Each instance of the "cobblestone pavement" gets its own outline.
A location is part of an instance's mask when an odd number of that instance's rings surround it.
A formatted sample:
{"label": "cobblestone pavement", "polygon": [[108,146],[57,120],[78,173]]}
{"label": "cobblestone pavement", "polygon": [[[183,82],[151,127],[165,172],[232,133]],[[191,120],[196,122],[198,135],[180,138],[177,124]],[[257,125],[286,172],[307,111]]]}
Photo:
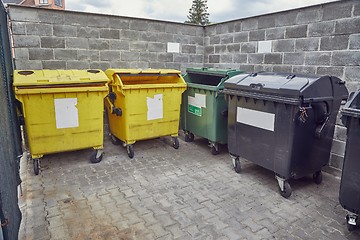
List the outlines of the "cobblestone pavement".
{"label": "cobblestone pavement", "polygon": [[134,143],[135,157],[132,161],[127,156],[125,148],[118,146],[113,146],[109,140],[105,140],[105,155],[102,162],[95,164],[89,163],[90,150],[50,155],[41,159],[41,173],[37,176],[33,175],[32,162],[22,161],[23,194],[20,198],[20,204],[23,214],[20,239],[79,239],[196,239],[352,239],[360,239],[360,231],[348,232],[346,227],[345,212],[338,201],[339,177],[324,173],[322,185],[315,185],[310,177],[291,182],[294,194],[288,199],[284,199],[278,192],[278,186],[273,173],[251,163],[243,161],[243,173],[237,174],[233,171],[231,161],[225,146],[221,149],[222,153],[216,156],[212,156],[205,140],[196,138],[194,143],[185,143],[182,136],[180,140],[180,149],[176,150],[171,147],[169,138],[162,138]]}

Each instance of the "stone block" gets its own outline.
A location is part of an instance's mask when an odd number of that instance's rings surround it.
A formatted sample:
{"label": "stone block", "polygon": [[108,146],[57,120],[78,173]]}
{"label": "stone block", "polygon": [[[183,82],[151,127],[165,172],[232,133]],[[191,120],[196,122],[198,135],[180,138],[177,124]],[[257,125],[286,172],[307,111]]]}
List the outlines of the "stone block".
{"label": "stone block", "polygon": [[278,27],[280,28],[274,28],[266,29],[265,35],[265,39],[268,40],[283,39],[285,36],[285,29],[287,28],[283,27]]}
{"label": "stone block", "polygon": [[26,23],[22,22],[12,22],[11,25],[12,29],[12,33],[15,35],[25,35],[26,33]]}
{"label": "stone block", "polygon": [[349,44],[349,49],[353,49],[357,50],[360,49],[360,34],[352,34],[354,35],[350,35]]}
{"label": "stone block", "polygon": [[303,9],[297,13],[296,22],[298,24],[306,24],[314,22],[318,22],[321,20],[323,12],[321,7],[317,6],[318,7],[313,7],[305,9]]}
{"label": "stone block", "polygon": [[55,49],[54,51],[55,59],[58,60],[77,60],[77,50],[61,49]]}
{"label": "stone block", "polygon": [[65,43],[66,48],[71,49],[89,49],[89,39],[85,38],[66,38]]}
{"label": "stone block", "polygon": [[242,31],[245,31],[258,29],[258,18],[254,17],[255,18],[250,18],[243,20],[242,25]]}
{"label": "stone block", "polygon": [[90,69],[100,69],[104,71],[110,68],[110,63],[108,62],[91,62],[90,65]]}
{"label": "stone block", "polygon": [[33,61],[25,60],[16,60],[15,58],[15,69],[26,69],[39,70],[43,70],[43,68],[41,60],[31,60]]}
{"label": "stone block", "polygon": [[227,49],[226,45],[216,45],[215,48],[215,53],[224,53],[228,50]]}
{"label": "stone block", "polygon": [[130,42],[126,40],[109,40],[109,44],[110,50],[130,50]]}
{"label": "stone block", "polygon": [[258,29],[266,29],[270,28],[275,27],[275,20],[278,16],[280,14],[272,14],[270,15],[260,16],[258,20]]}
{"label": "stone block", "polygon": [[310,74],[314,75],[316,72],[316,67],[308,66],[293,66],[293,68],[292,72],[295,73],[306,74]]}
{"label": "stone block", "polygon": [[33,36],[19,35],[15,35],[14,38],[14,47],[17,48],[27,47],[29,48],[40,47],[40,37],[38,36]]}
{"label": "stone block", "polygon": [[104,28],[108,28],[110,27],[110,23],[109,16],[107,15],[93,14],[89,13],[91,14],[87,14],[88,19],[87,22],[86,26],[95,27]]}
{"label": "stone block", "polygon": [[210,44],[212,45],[216,44],[220,44],[220,36],[216,35],[218,36],[211,36],[210,39]]}
{"label": "stone block", "polygon": [[195,54],[196,52],[196,45],[182,45],[181,50],[182,53],[188,53]]}
{"label": "stone block", "polygon": [[201,45],[202,47],[204,44],[204,39],[203,37],[193,36],[195,37],[190,37],[189,44]]}
{"label": "stone block", "polygon": [[245,43],[242,43],[241,46],[241,52],[244,53],[255,53],[257,48],[257,42],[249,42]]}
{"label": "stone block", "polygon": [[212,36],[216,35],[216,26],[215,24],[213,25],[209,25],[205,27],[204,32],[205,36],[211,37]]}
{"label": "stone block", "polygon": [[140,33],[139,31],[129,30],[121,30],[120,37],[121,35],[121,39],[128,39],[134,41],[135,41],[139,39]]}
{"label": "stone block", "polygon": [[353,81],[358,83],[360,80],[360,75],[359,77],[360,70],[360,66],[346,66],[345,69],[345,81]]}
{"label": "stone block", "polygon": [[174,60],[174,62],[179,63],[188,63],[189,61],[189,55],[187,54],[175,53],[173,54]]}
{"label": "stone block", "polygon": [[174,42],[175,42],[183,44],[189,44],[190,42],[190,36],[183,35],[177,34],[178,35],[174,35]]}
{"label": "stone block", "polygon": [[30,48],[28,49],[29,53],[29,60],[53,60],[54,58],[54,53],[52,49],[44,49],[34,48]]}
{"label": "stone block", "polygon": [[235,33],[234,36],[234,43],[238,43],[247,42],[249,41],[249,32],[238,32],[240,33]]}
{"label": "stone block", "polygon": [[44,60],[46,61],[42,61],[42,65],[44,69],[54,69],[52,70],[61,69],[66,69],[66,61],[56,60]]}
{"label": "stone block", "polygon": [[25,60],[29,60],[29,53],[28,48],[14,48],[14,58],[17,59]]}
{"label": "stone block", "polygon": [[213,54],[215,50],[214,46],[206,46],[205,49],[205,54]]}
{"label": "stone block", "polygon": [[100,38],[111,39],[119,39],[120,37],[120,30],[116,29],[100,29]]}
{"label": "stone block", "polygon": [[52,36],[53,34],[53,25],[47,24],[32,23],[28,23],[27,25],[26,23],[26,34],[28,35],[45,36]]}
{"label": "stone block", "polygon": [[346,142],[347,138],[347,128],[343,126],[335,125],[334,138],[335,139],[341,141]]}
{"label": "stone block", "polygon": [[335,21],[332,21],[328,22],[324,22],[309,24],[308,27],[308,36],[311,37],[316,37],[320,36],[333,35],[333,34],[335,30]]}
{"label": "stone block", "polygon": [[78,50],[77,52],[78,60],[84,60],[95,61],[99,61],[100,57],[100,51],[96,50]]}
{"label": "stone block", "polygon": [[336,19],[347,18],[351,17],[351,14],[353,6],[353,2],[349,1],[350,2],[344,2],[340,4],[325,4],[323,7],[323,15],[322,20],[325,21],[334,20]]}
{"label": "stone block", "polygon": [[249,41],[260,41],[265,40],[265,30],[257,30],[255,31],[250,31],[249,34]]}
{"label": "stone block", "polygon": [[85,27],[79,26],[77,28],[77,37],[86,38],[99,38],[100,36],[100,32],[98,28],[89,27]]}
{"label": "stone block", "polygon": [[360,17],[356,17],[358,18],[343,19],[336,22],[335,27],[335,34],[355,34],[359,33],[360,19]]}
{"label": "stone block", "polygon": [[232,63],[233,61],[233,59],[232,54],[221,54],[220,57],[220,63]]}
{"label": "stone block", "polygon": [[320,38],[305,38],[303,39],[296,39],[295,46],[295,50],[296,52],[311,51],[318,51],[320,44]]}
{"label": "stone block", "polygon": [[[149,42],[148,44],[148,48],[149,52],[166,52],[167,48],[167,44],[163,43],[158,43],[154,42],[156,43]],[[195,50],[196,52],[196,49]]]}
{"label": "stone block", "polygon": [[343,141],[338,140],[334,139],[333,140],[332,145],[331,152],[337,154],[335,155],[344,156],[346,143]]}
{"label": "stone block", "polygon": [[220,61],[220,55],[209,55],[209,63],[219,63]]}
{"label": "stone block", "polygon": [[149,63],[150,67],[150,68],[157,69],[165,69],[166,67],[166,63],[164,62],[160,62],[162,63],[153,61]]}
{"label": "stone block", "polygon": [[330,166],[340,170],[344,167],[343,166],[344,156],[340,156],[333,153],[331,153],[330,156],[329,164]]}
{"label": "stone block", "polygon": [[[61,13],[64,17],[64,19],[60,19],[63,21],[63,25],[67,25],[82,26],[87,26],[88,20],[88,16],[86,13],[72,12],[61,12]],[[51,22],[55,23],[56,20]],[[44,18],[46,18],[46,15],[44,15]],[[51,15],[51,12],[50,13]]]}
{"label": "stone block", "polygon": [[155,60],[156,58],[157,60],[157,53],[153,52],[141,52],[140,55],[139,60],[143,62],[150,62]]}
{"label": "stone block", "polygon": [[239,68],[244,71],[249,72],[249,73],[254,72],[254,65],[244,64],[240,64]]}
{"label": "stone block", "polygon": [[230,22],[228,23],[224,23],[216,25],[216,33],[217,35],[230,33],[234,32],[234,22]]}
{"label": "stone block", "polygon": [[189,62],[192,63],[203,63],[203,55],[197,54],[195,55],[190,55],[189,58]]}
{"label": "stone block", "polygon": [[360,16],[360,4],[357,0],[357,2],[352,2],[354,3],[353,16]]}
{"label": "stone block", "polygon": [[247,61],[247,63],[252,64],[263,64],[264,62],[264,54],[261,54],[257,53],[255,54],[248,54]]}
{"label": "stone block", "polygon": [[295,40],[291,39],[286,39],[282,40],[274,40],[272,46],[273,52],[294,52],[295,48]]}
{"label": "stone block", "polygon": [[154,42],[158,41],[165,42],[172,42],[173,40],[173,35],[171,34],[165,33],[147,32],[141,32],[139,36],[139,40],[142,41]]}
{"label": "stone block", "polygon": [[148,31],[151,32],[165,32],[165,23],[157,22],[149,22],[148,25]]}
{"label": "stone block", "polygon": [[273,71],[273,65],[266,65],[262,64],[260,65],[254,65],[254,72],[258,72],[262,71],[271,72]]}
{"label": "stone block", "polygon": [[290,65],[274,65],[273,68],[273,72],[289,73],[293,72],[292,71],[292,66]]}
{"label": "stone block", "polygon": [[278,53],[266,53],[264,57],[264,64],[281,64],[282,62],[282,54]]}
{"label": "stone block", "polygon": [[233,62],[236,63],[244,64],[247,63],[248,54],[234,54],[233,57]]}
{"label": "stone block", "polygon": [[71,25],[66,23],[69,23],[65,20],[67,16],[67,14],[63,12],[57,11],[59,12],[49,11],[48,11],[44,9],[40,9],[39,8],[38,13],[39,22],[44,23],[58,24],[65,25]]}
{"label": "stone block", "polygon": [[101,50],[109,50],[109,40],[101,39],[89,39],[89,47],[90,49]]}
{"label": "stone block", "polygon": [[130,42],[130,51],[138,51],[142,52],[146,51],[148,47],[148,43],[146,42]]}
{"label": "stone block", "polygon": [[77,35],[77,28],[76,26],[62,25],[53,25],[53,34],[54,36],[63,37],[76,37]]}
{"label": "stone block", "polygon": [[64,38],[50,37],[41,37],[41,48],[65,48],[65,40]]}
{"label": "stone block", "polygon": [[331,52],[306,52],[305,59],[305,65],[320,65],[326,66],[330,65],[331,56]]}
{"label": "stone block", "polygon": [[165,32],[169,33],[178,34],[180,33],[182,25],[180,24],[167,23],[165,26]]}
{"label": "stone block", "polygon": [[241,21],[237,21],[235,22],[234,23],[234,32],[240,32],[241,31],[242,23]]}
{"label": "stone block", "polygon": [[295,25],[295,24],[297,17],[297,11],[287,11],[289,12],[284,12],[280,14],[279,13],[275,19],[275,26],[278,27],[286,26]]}
{"label": "stone block", "polygon": [[332,65],[337,66],[359,66],[360,64],[360,51],[335,51],[334,53],[333,51],[332,61]]}
{"label": "stone block", "polygon": [[129,29],[129,25],[130,20],[127,18],[115,16],[110,16],[109,19],[109,27],[115,29]]}
{"label": "stone block", "polygon": [[106,51],[100,51],[100,61],[119,61],[120,59],[120,51],[108,50],[104,50]]}
{"label": "stone block", "polygon": [[138,52],[121,52],[121,60],[124,61],[139,61],[140,53]]}
{"label": "stone block", "polygon": [[307,25],[297,25],[299,26],[295,26],[287,27],[285,33],[285,37],[288,38],[299,38],[306,37],[307,33]]}
{"label": "stone block", "polygon": [[240,52],[240,45],[241,47],[240,43],[236,43],[238,44],[230,44],[225,47],[227,47],[227,51],[231,53],[236,53]]}
{"label": "stone block", "polygon": [[159,53],[158,56],[158,62],[174,62],[173,55],[173,53]]}
{"label": "stone block", "polygon": [[305,61],[305,53],[284,53],[284,64],[295,65],[303,65]]}
{"label": "stone block", "polygon": [[335,36],[330,36],[322,37],[321,39],[320,46],[320,50],[323,51],[345,50],[348,48],[349,36],[350,35],[337,35]]}
{"label": "stone block", "polygon": [[130,30],[143,31],[147,31],[148,29],[149,22],[147,20],[133,19],[131,20],[130,21],[130,27],[129,25]]}
{"label": "stone block", "polygon": [[326,75],[335,76],[341,78],[342,78],[344,71],[344,67],[318,67],[317,70],[316,74],[319,75]]}
{"label": "stone block", "polygon": [[66,64],[66,68],[69,69],[80,69],[78,70],[90,69],[90,62],[86,61],[80,61],[76,60],[78,61],[67,61]]}
{"label": "stone block", "polygon": [[[8,9],[9,15],[12,21],[27,22],[37,22],[39,21],[38,12],[33,10],[15,6],[8,6]],[[38,66],[39,66],[42,64],[40,63]]]}

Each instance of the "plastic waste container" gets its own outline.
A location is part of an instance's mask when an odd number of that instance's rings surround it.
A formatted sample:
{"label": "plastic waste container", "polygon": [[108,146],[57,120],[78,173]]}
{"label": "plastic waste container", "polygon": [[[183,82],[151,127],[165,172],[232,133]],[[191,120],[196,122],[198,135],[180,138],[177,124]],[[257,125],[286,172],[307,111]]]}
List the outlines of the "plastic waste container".
{"label": "plastic waste container", "polygon": [[360,213],[360,160],[359,162],[360,150],[359,144],[360,142],[360,89],[354,93],[351,94],[348,101],[342,110],[342,122],[347,128],[347,138],[341,180],[339,198],[341,204],[348,212],[346,217],[348,230],[352,231],[357,225],[358,217]]}
{"label": "plastic waste container", "polygon": [[324,165],[328,164],[336,118],[342,100],[347,98],[348,92],[343,81],[338,78],[326,76],[321,77],[315,76],[259,72],[261,73],[244,74],[238,75],[226,81],[224,85],[224,90],[229,104],[228,127],[228,148],[233,161],[235,172],[241,172],[239,156],[274,172],[279,184],[280,192],[283,197],[288,198],[292,192],[291,187],[287,180],[291,178],[297,179],[312,173],[316,183],[320,184],[322,180],[321,170]]}
{"label": "plastic waste container", "polygon": [[187,84],[187,89],[182,96],[181,127],[185,134],[185,141],[190,142],[194,141],[194,135],[208,139],[212,154],[217,155],[219,152],[218,144],[227,144],[227,102],[225,101],[224,94],[218,91],[224,88],[223,83],[231,77],[244,72],[239,70],[231,69],[199,68],[187,68],[184,78]]}
{"label": "plastic waste container", "polygon": [[186,84],[179,71],[170,69],[150,69],[146,70],[136,69],[109,69],[105,71],[110,81],[110,91],[105,101],[109,123],[112,143],[116,145],[121,143],[126,147],[129,158],[134,158],[133,144],[137,141],[142,140],[151,139],[164,136],[172,136],[172,145],[175,149],[179,148],[178,134],[180,113],[181,97],[182,93],[186,90]]}
{"label": "plastic waste container", "polygon": [[97,70],[16,70],[14,73],[14,87],[16,98],[21,104],[21,109],[25,122],[26,132],[28,145],[34,166],[34,172],[37,176],[39,172],[39,159],[45,154],[55,153],[90,148],[97,150],[91,155],[90,159],[93,164],[102,161],[103,151],[103,125],[104,99],[108,92],[108,79],[103,71]]}

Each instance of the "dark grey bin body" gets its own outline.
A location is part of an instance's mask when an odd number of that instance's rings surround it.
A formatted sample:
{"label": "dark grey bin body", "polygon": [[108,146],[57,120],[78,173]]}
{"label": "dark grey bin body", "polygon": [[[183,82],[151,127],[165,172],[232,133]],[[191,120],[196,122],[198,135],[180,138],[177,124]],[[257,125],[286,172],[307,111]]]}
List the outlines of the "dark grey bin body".
{"label": "dark grey bin body", "polygon": [[[342,111],[342,120],[347,129],[347,139],[341,179],[339,196],[340,204],[347,210],[356,215],[357,216],[352,216],[348,214],[347,218],[349,223],[350,218],[353,217],[357,220],[357,217],[360,213],[360,145],[359,147],[360,139],[360,89],[356,92],[351,94],[348,101],[344,107]],[[352,229],[354,225],[348,225],[349,230],[353,230]]]}
{"label": "dark grey bin body", "polygon": [[342,100],[347,98],[348,92],[343,81],[335,77],[323,76],[292,75],[277,73],[263,73],[253,74],[242,74],[234,77],[225,82],[224,94],[226,94],[229,106],[228,125],[228,145],[229,153],[234,156],[244,158],[274,172],[277,176],[285,181],[290,178],[298,179],[307,175],[321,171],[322,167],[328,163],[329,159],[336,118]]}

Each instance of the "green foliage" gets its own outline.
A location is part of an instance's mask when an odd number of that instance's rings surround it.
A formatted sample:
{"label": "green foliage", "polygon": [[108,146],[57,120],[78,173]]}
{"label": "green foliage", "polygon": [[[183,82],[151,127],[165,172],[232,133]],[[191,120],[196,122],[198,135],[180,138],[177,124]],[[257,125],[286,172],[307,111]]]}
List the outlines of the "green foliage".
{"label": "green foliage", "polygon": [[193,0],[192,6],[189,11],[189,15],[187,16],[188,20],[184,22],[189,23],[191,23],[200,25],[204,25],[209,24],[209,14],[207,11],[208,9],[207,4],[207,0]]}

